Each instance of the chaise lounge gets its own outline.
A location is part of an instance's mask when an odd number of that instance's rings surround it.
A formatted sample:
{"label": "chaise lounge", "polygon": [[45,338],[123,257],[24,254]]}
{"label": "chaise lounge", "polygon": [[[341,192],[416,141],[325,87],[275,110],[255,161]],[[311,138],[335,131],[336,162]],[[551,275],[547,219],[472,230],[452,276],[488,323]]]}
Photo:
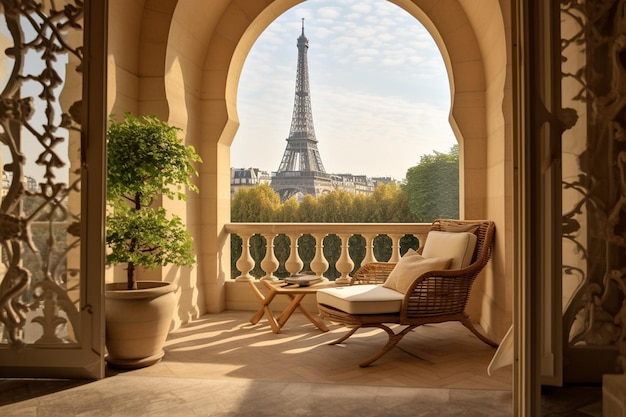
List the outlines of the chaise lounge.
{"label": "chaise lounge", "polygon": [[[383,329],[390,337],[382,349],[360,364],[361,368],[369,366],[397,345],[404,336],[415,328],[424,324],[459,321],[485,343],[497,347],[497,343],[482,334],[474,327],[465,311],[473,282],[492,256],[495,228],[493,222],[485,220],[473,221],[438,219],[433,222],[425,242],[417,252],[411,249],[397,263],[373,262],[364,265],[356,271],[349,286],[323,289],[317,292],[317,300],[320,316],[332,322],[354,327],[348,333],[330,344],[341,344],[361,328],[376,327]],[[396,333],[389,326],[394,324],[406,326]]]}

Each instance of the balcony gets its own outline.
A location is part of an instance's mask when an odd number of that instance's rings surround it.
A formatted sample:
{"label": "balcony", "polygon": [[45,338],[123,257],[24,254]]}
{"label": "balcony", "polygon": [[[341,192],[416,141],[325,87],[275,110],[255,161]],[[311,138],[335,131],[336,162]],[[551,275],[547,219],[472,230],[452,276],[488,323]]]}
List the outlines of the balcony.
{"label": "balcony", "polygon": [[[404,338],[400,344],[369,368],[359,368],[358,363],[386,342],[386,335],[379,329],[362,329],[342,345],[328,345],[346,331],[345,327],[329,323],[329,332],[321,332],[309,322],[303,314],[296,312],[277,335],[264,318],[254,326],[249,321],[260,305],[249,285],[258,285],[261,279],[274,280],[279,263],[271,249],[265,253],[260,263],[264,276],[255,279],[250,273],[254,266],[247,245],[252,234],[261,234],[270,244],[281,233],[295,240],[304,234],[311,234],[316,241],[315,256],[310,263],[313,274],[324,274],[329,266],[323,255],[321,243],[326,235],[335,234],[341,239],[341,253],[337,262],[338,282],[345,282],[356,261],[349,257],[349,237],[358,234],[365,239],[365,262],[374,260],[373,239],[383,233],[391,238],[391,262],[400,258],[400,238],[409,233],[424,242],[429,224],[287,224],[240,223],[225,225],[225,232],[238,234],[243,240],[242,255],[237,261],[238,273],[226,283],[227,311],[208,314],[173,331],[166,342],[166,354],[162,361],[151,367],[127,372],[108,371],[108,377],[103,380],[81,384],[74,381],[22,381],[0,380],[0,414],[9,417],[57,409],[67,416],[83,415],[88,409],[95,415],[205,415],[220,416],[269,415],[277,417],[299,415],[352,416],[367,409],[367,415],[403,416],[410,415],[463,415],[513,416],[511,367],[498,369],[493,376],[487,375],[486,369],[495,351],[455,322],[419,327]],[[303,262],[293,244],[284,266],[289,273],[300,272]],[[314,302],[310,299],[307,307],[314,312]],[[284,306],[273,304],[278,310]]]}
{"label": "balcony", "polygon": [[[255,234],[263,235],[270,249],[277,236],[283,234],[293,242],[306,233],[316,241],[314,259],[302,260],[294,244],[282,266],[290,273],[300,272],[306,262],[314,275],[324,275],[330,266],[323,254],[323,240],[332,233],[341,240],[341,250],[335,268],[340,276],[334,281],[347,283],[351,272],[358,263],[374,261],[374,239],[381,234],[389,236],[390,262],[400,258],[402,236],[411,235],[424,243],[430,224],[231,223],[225,226],[225,232],[239,235],[243,239],[242,254],[236,263],[238,272],[226,284],[227,311],[208,314],[173,331],[166,342],[166,354],[161,362],[151,367],[127,372],[108,371],[108,378],[91,383],[36,381],[0,381],[0,412],[3,416],[24,415],[24,410],[40,411],[58,409],[68,416],[79,415],[86,410],[93,410],[95,415],[259,415],[288,416],[297,415],[350,416],[367,409],[370,415],[402,416],[415,414],[418,409],[428,415],[472,413],[476,415],[512,416],[512,369],[504,367],[489,377],[486,370],[495,350],[472,335],[459,322],[423,326],[408,334],[399,345],[369,368],[361,368],[357,365],[386,342],[386,335],[379,329],[362,329],[342,345],[328,345],[346,331],[345,327],[329,323],[329,332],[321,332],[309,322],[303,314],[296,312],[278,334],[273,333],[265,317],[255,326],[249,321],[260,304],[249,285],[257,285],[261,289],[260,280],[275,280],[280,263],[272,250],[267,250],[259,263],[264,275],[257,279],[250,273],[255,266],[248,247],[250,237]],[[365,259],[357,260],[350,258],[349,239],[356,234],[362,236],[365,243]],[[302,305],[315,312],[314,297],[309,296]],[[271,304],[281,310],[289,300]]]}
{"label": "balcony", "polygon": [[[278,235],[286,235],[291,242],[297,242],[301,235],[311,235],[315,241],[315,256],[310,262],[310,274],[322,276],[328,271],[330,265],[323,252],[323,243],[326,236],[335,235],[341,240],[341,253],[335,265],[336,271],[341,275],[334,280],[338,284],[348,284],[350,280],[349,275],[356,265],[376,261],[397,262],[400,258],[400,241],[405,235],[414,236],[420,242],[424,242],[431,224],[400,223],[230,223],[225,225],[225,231],[230,234],[235,234],[241,237],[242,241],[241,255],[235,264],[240,274],[233,274],[233,280],[226,283],[226,303],[228,309],[239,310],[254,310],[259,306],[249,287],[249,283],[261,280],[277,280],[275,273],[279,268],[280,264],[273,251],[274,241]],[[255,268],[255,263],[250,253],[249,239],[256,234],[263,236],[266,242],[266,251],[259,266],[265,275],[257,279],[249,273]],[[289,257],[282,264],[289,274],[295,274],[301,271],[305,262],[299,254],[298,245],[291,244]],[[390,238],[391,254],[390,259],[376,259],[374,252],[374,239],[384,234]],[[365,258],[359,261],[351,258],[349,248],[349,239],[355,235],[361,235],[365,244]],[[304,305],[313,308],[312,300],[305,299]],[[277,307],[283,306],[279,300]]]}
{"label": "balcony", "polygon": [[[377,261],[388,261],[375,258],[373,240],[380,235],[387,235],[391,240],[391,257],[388,262],[397,262],[400,258],[400,239],[406,235],[415,236],[420,242],[424,241],[429,230],[430,224],[398,223],[282,223],[230,223],[225,226],[225,232],[239,235],[243,240],[242,254],[237,263],[237,267],[241,273],[235,280],[240,281],[250,281],[255,279],[249,273],[254,267],[254,262],[249,251],[249,240],[252,235],[257,234],[263,236],[268,243],[266,247],[272,249],[275,237],[280,234],[288,236],[291,242],[297,242],[300,236],[308,234],[314,237],[316,244],[315,256],[311,262],[311,270],[315,275],[322,276],[328,269],[329,265],[323,254],[323,239],[329,235],[337,235],[341,240],[342,252],[335,268],[342,274],[336,280],[336,284],[348,284],[350,279],[348,274],[353,270],[355,263],[349,254],[348,241],[353,235],[361,235],[365,240],[366,253],[362,263]],[[277,279],[274,273],[279,268],[279,263],[272,250],[267,250],[261,266],[266,275],[260,279]],[[300,272],[303,266],[303,262],[298,251],[298,245],[290,244],[291,254],[285,263],[286,270],[293,275]]]}

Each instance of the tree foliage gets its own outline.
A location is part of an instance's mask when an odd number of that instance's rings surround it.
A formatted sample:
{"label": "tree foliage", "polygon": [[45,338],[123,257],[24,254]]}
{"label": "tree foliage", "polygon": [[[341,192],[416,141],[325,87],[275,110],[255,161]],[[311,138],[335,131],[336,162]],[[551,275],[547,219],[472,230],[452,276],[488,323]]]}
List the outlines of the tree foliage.
{"label": "tree foliage", "polygon": [[159,194],[171,199],[186,200],[186,190],[199,191],[192,178],[198,175],[193,163],[200,162],[200,158],[192,146],[186,146],[178,137],[179,128],[169,125],[153,116],[136,117],[126,112],[123,121],[118,123],[111,118],[107,136],[107,197],[111,200],[125,198],[134,202],[134,197],[139,193],[141,206],[148,206]]}
{"label": "tree foliage", "polygon": [[164,208],[152,206],[153,201],[161,197],[171,199],[186,200],[186,190],[199,191],[192,180],[198,174],[194,164],[202,161],[192,146],[186,146],[178,136],[179,129],[152,116],[136,117],[127,112],[120,123],[111,118],[107,136],[107,201],[110,211],[107,215],[106,243],[110,250],[106,258],[108,264],[126,263],[128,289],[137,289],[134,274],[135,266],[140,265],[149,268],[171,264],[187,267],[195,262],[191,237],[180,217],[168,214]]}
{"label": "tree foliage", "polygon": [[422,156],[418,165],[409,169],[407,173],[404,188],[408,206],[418,222],[430,222],[438,218],[458,218],[459,214],[459,154],[458,145],[454,145],[448,154],[434,151],[434,154]]}
{"label": "tree foliage", "polygon": [[405,193],[401,188],[394,184],[382,184],[377,187],[371,196],[368,206],[370,207],[369,214],[369,218],[364,222],[383,223],[399,223],[416,222],[417,220],[410,211]]}
{"label": "tree foliage", "polygon": [[267,184],[263,184],[258,186],[242,188],[235,195],[231,203],[231,220],[234,222],[276,222],[278,217],[281,204],[279,195]]}
{"label": "tree foliage", "polygon": [[409,208],[409,200],[403,188],[395,184],[379,184],[371,195],[356,195],[340,190],[325,194],[317,198],[306,194],[300,203],[294,197],[282,203],[278,194],[267,184],[254,186],[240,189],[234,196],[231,202],[231,221],[236,222],[309,222],[332,223],[410,223],[418,221],[416,217]]}
{"label": "tree foliage", "polygon": [[[236,222],[273,222],[368,223],[410,223],[416,220],[408,208],[408,199],[401,187],[395,184],[379,184],[372,195],[355,195],[338,190],[316,198],[307,194],[299,203],[295,197],[281,203],[279,195],[273,191],[269,185],[265,184],[252,187],[240,189],[233,198],[231,205],[231,221]],[[329,264],[329,268],[325,275],[330,278],[336,278],[340,275],[335,266],[341,252],[341,240],[335,235],[329,235],[324,240],[324,254]],[[255,262],[255,267],[250,273],[258,278],[264,274],[260,267],[260,263],[266,252],[266,239],[258,234],[250,237],[250,253]],[[275,274],[279,276],[285,276],[289,273],[284,269],[284,261],[289,256],[291,243],[288,237],[279,234],[274,241],[274,250],[281,266]],[[299,254],[304,263],[304,271],[308,271],[315,254],[315,239],[310,235],[302,235],[298,242]],[[356,271],[365,255],[365,243],[363,237],[357,235],[350,237],[349,248],[351,257],[354,261]],[[385,236],[379,236],[374,241],[374,252],[377,259],[386,260],[391,256],[391,239]],[[241,238],[235,235],[231,239],[232,269],[236,272],[236,260],[241,256]],[[407,236],[401,240],[401,252],[404,253],[410,247],[416,248],[419,244],[415,238]]]}

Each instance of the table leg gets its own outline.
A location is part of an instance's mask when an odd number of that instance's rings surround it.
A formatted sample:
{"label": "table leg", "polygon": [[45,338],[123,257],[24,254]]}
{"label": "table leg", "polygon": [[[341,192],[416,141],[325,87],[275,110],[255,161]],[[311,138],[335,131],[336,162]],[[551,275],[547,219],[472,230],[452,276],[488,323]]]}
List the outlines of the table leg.
{"label": "table leg", "polygon": [[299,294],[295,295],[287,294],[291,300],[290,304],[287,307],[280,315],[278,318],[278,323],[281,327],[285,324],[297,307],[299,307],[302,300],[306,294]]}
{"label": "table leg", "polygon": [[329,331],[328,327],[320,320],[315,317],[307,310],[303,306],[299,305],[298,307],[303,314],[308,318],[310,322],[314,324],[318,329],[324,332],[325,332]]}
{"label": "table leg", "polygon": [[317,318],[302,306],[301,303],[305,296],[312,292],[306,292],[293,294],[288,292],[282,291],[280,293],[288,296],[291,300],[288,306],[282,311],[278,317],[273,314],[270,305],[274,298],[279,293],[276,287],[263,281],[262,282],[268,289],[266,296],[257,288],[254,282],[250,282],[253,291],[262,304],[258,311],[254,314],[250,320],[251,324],[257,324],[264,315],[266,316],[274,333],[280,333],[280,329],[284,326],[295,310],[298,309],[306,316],[308,320],[320,330],[324,332],[330,331],[323,321]]}
{"label": "table leg", "polygon": [[280,328],[283,326],[278,324],[270,308],[269,304],[265,306],[264,307],[265,315],[269,322],[273,332],[277,334],[280,333]]}
{"label": "table leg", "polygon": [[256,286],[255,282],[251,281],[249,281],[252,290],[256,297],[260,300],[262,305],[255,315],[250,319],[251,324],[256,324],[262,317],[264,313],[264,308],[267,303],[266,297]]}
{"label": "table leg", "polygon": [[287,321],[292,315],[296,308],[300,310],[308,319],[311,323],[315,325],[319,330],[326,332],[329,330],[325,324],[321,321],[314,317],[305,307],[301,305],[301,302],[307,294],[299,294],[295,295],[289,294],[285,294],[290,297],[292,301],[286,309],[282,312],[278,318],[278,325],[282,328]]}
{"label": "table leg", "polygon": [[276,293],[272,288],[269,292],[266,297],[256,286],[252,281],[251,285],[256,296],[261,300],[262,304],[260,308],[250,320],[251,324],[257,324],[264,314],[268,320],[272,329],[273,333],[279,333],[282,326],[278,324],[274,315],[271,310],[270,305]]}
{"label": "table leg", "polygon": [[250,319],[250,323],[253,324],[257,324],[260,320],[265,312],[264,305],[255,313],[255,315]]}
{"label": "table leg", "polygon": [[[269,308],[271,302],[277,293],[273,292],[269,292],[271,293],[262,300],[262,305],[260,308],[250,320],[251,323],[254,324],[258,323],[258,322],[267,311],[270,311]],[[273,316],[272,314],[272,318],[274,318]]]}

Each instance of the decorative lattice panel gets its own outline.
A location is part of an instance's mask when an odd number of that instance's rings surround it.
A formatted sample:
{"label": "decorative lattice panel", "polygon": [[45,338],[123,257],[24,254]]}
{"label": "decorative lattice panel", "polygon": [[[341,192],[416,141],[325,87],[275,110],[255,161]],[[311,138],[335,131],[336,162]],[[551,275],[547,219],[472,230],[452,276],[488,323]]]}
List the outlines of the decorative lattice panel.
{"label": "decorative lattice panel", "polygon": [[78,316],[79,286],[80,143],[82,82],[83,6],[80,0],[60,2],[52,1],[2,0],[0,35],[4,57],[0,71],[0,163],[2,178],[2,199],[0,205],[0,248],[2,260],[0,264],[0,343],[19,348],[32,344],[60,344],[75,343]]}

